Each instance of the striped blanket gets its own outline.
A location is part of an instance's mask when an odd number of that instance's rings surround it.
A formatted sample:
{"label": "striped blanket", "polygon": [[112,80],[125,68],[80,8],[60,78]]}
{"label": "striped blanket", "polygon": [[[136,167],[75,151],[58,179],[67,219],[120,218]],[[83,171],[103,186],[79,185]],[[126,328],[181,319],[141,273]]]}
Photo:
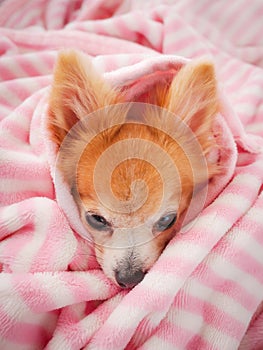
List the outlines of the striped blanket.
{"label": "striped blanket", "polygon": [[[182,0],[109,0],[3,0],[0,6],[0,268],[0,350],[63,350],[67,349],[122,350],[145,349],[176,350],[250,350],[263,349],[263,77],[263,5],[261,0],[208,1]],[[206,205],[196,220],[173,239],[141,283],[131,290],[121,290],[104,276],[94,256],[93,247],[85,237],[67,191],[57,199],[58,186],[54,179],[54,154],[45,129],[47,98],[52,80],[53,68],[59,49],[72,48],[86,52],[96,67],[113,86],[125,87],[130,97],[149,88],[156,77],[171,73],[190,59],[205,55],[215,62],[221,99],[221,112],[218,124],[222,145],[220,161],[226,171],[210,186]]]}

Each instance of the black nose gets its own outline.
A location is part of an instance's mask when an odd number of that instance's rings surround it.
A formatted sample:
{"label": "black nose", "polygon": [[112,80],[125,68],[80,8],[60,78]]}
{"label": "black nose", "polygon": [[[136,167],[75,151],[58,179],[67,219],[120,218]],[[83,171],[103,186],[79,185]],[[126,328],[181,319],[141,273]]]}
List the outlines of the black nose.
{"label": "black nose", "polygon": [[118,270],[115,272],[115,276],[116,280],[120,287],[125,288],[131,288],[133,287],[143,280],[145,273],[141,270],[137,270],[133,272],[127,271]]}

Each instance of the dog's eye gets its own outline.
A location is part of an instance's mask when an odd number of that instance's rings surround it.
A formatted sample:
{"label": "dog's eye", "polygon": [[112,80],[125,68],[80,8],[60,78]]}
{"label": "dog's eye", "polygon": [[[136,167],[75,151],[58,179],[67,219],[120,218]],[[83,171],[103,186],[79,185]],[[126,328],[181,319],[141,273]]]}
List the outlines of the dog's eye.
{"label": "dog's eye", "polygon": [[177,217],[176,213],[173,213],[166,215],[162,217],[155,223],[154,228],[155,231],[159,231],[160,232],[170,228],[175,222]]}
{"label": "dog's eye", "polygon": [[87,213],[85,217],[88,224],[93,228],[100,231],[105,231],[109,229],[110,228],[110,224],[107,222],[105,218],[99,215],[93,214],[89,214]]}

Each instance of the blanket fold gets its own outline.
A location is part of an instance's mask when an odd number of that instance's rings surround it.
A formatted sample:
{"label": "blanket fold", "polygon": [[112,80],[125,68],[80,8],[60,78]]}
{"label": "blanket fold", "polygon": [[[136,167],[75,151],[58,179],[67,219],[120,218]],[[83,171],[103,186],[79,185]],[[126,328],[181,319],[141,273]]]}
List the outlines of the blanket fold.
{"label": "blanket fold", "polygon": [[[254,1],[246,11],[246,20],[238,15],[244,11],[245,3],[236,1],[230,6],[225,0],[217,4],[191,0],[172,2],[148,0],[144,2],[122,0],[104,1],[4,0],[0,6],[0,265],[0,348],[4,350],[72,349],[118,350],[151,349],[254,350],[263,348],[263,107],[263,56],[261,36],[263,25],[259,15],[263,9],[261,1]],[[220,111],[213,129],[219,146],[218,159],[224,171],[209,184],[207,198],[200,215],[181,230],[168,245],[142,282],[131,290],[121,290],[106,278],[96,260],[91,240],[80,220],[72,196],[56,169],[56,154],[46,128],[47,104],[53,69],[58,49],[75,48],[85,52],[110,84],[121,89],[128,101],[143,101],[143,97],[162,81],[171,81],[177,71],[191,59],[206,55],[215,63],[220,94]],[[251,47],[259,48],[256,53]]]}

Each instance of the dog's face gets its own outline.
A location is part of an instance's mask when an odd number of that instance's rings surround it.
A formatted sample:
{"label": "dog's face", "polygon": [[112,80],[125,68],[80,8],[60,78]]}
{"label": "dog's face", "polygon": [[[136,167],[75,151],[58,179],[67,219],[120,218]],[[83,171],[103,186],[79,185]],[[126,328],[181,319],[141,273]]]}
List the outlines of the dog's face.
{"label": "dog's face", "polygon": [[[49,129],[53,139],[59,148],[66,137],[67,141],[63,149],[64,155],[58,165],[71,190],[79,210],[81,220],[94,240],[97,259],[106,275],[123,288],[132,287],[141,281],[147,271],[151,268],[175,233],[192,198],[195,186],[201,186],[218,172],[217,165],[205,161],[210,149],[216,145],[212,133],[212,124],[218,108],[216,92],[216,85],[213,68],[210,64],[205,62],[187,65],[179,71],[170,85],[155,89],[150,100],[157,108],[144,106],[144,123],[126,119],[131,107],[126,104],[122,93],[111,89],[95,71],[82,55],[74,52],[60,54],[55,72],[54,83],[51,92],[49,114]],[[180,116],[178,123],[168,122],[172,117],[164,118],[167,112]],[[82,122],[91,112],[93,115],[88,122]],[[189,137],[193,139],[194,146],[190,145]],[[181,132],[186,128],[189,132]],[[179,126],[180,121],[185,127]]]}

